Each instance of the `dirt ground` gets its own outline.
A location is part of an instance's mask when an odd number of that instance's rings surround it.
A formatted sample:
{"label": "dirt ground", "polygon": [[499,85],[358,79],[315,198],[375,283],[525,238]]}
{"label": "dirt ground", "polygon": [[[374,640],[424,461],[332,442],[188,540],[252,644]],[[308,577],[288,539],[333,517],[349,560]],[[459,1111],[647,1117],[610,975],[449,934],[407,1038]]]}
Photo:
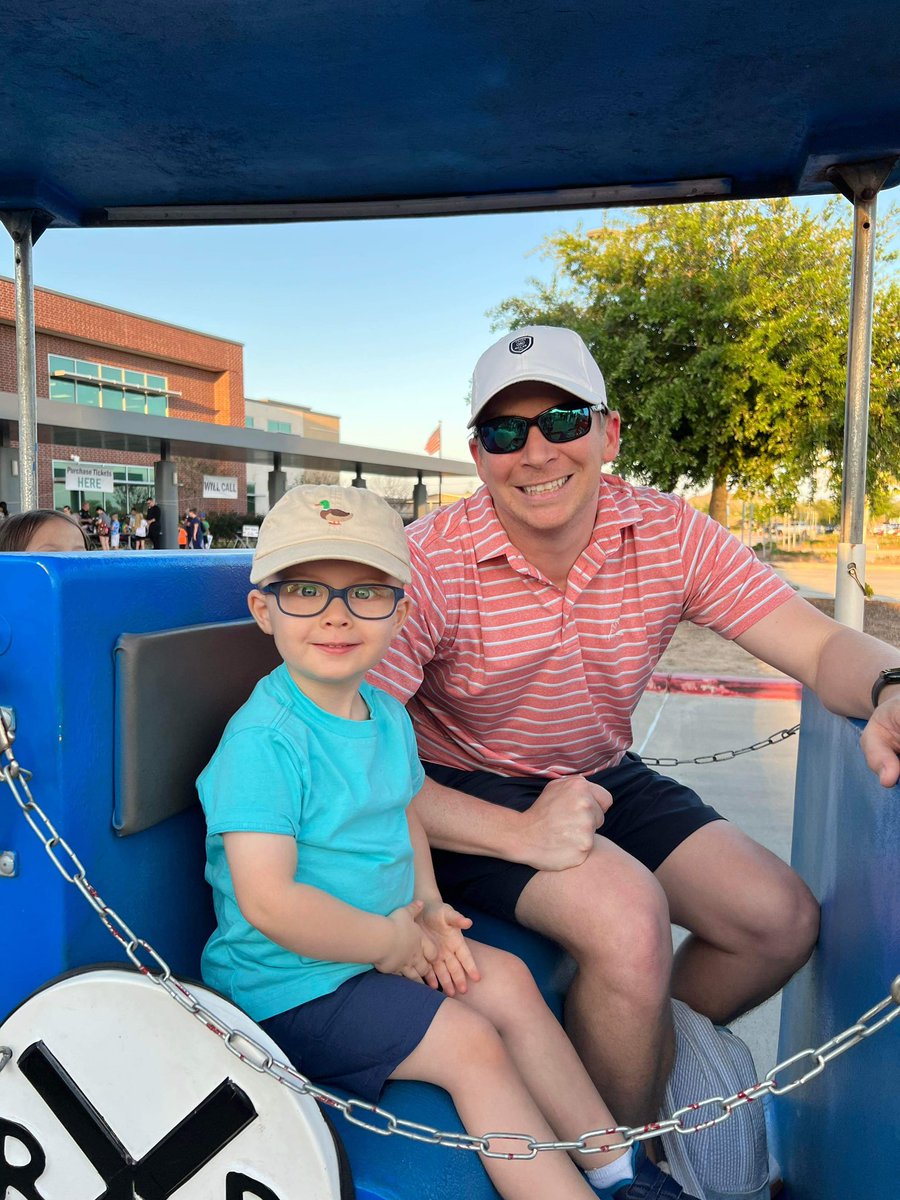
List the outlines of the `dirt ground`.
{"label": "dirt ground", "polygon": [[[715,676],[780,676],[779,672],[752,656],[732,642],[728,642],[711,631],[683,622],[679,626],[670,645],[658,666],[659,671],[684,672]],[[900,603],[870,600],[865,605],[865,631],[900,649]],[[817,598],[808,601],[829,616],[833,615],[834,600]]]}

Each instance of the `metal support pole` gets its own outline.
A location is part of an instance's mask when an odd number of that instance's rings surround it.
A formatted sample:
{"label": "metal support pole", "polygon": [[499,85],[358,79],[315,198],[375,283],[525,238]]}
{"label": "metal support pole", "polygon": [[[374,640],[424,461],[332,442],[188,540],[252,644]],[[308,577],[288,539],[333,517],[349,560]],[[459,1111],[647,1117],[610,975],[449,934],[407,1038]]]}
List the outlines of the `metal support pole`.
{"label": "metal support pole", "polygon": [[356,463],[356,473],[354,478],[352,481],[351,486],[355,488],[367,488],[367,483],[362,474],[362,468],[360,463]]}
{"label": "metal support pole", "polygon": [[32,253],[34,243],[47,226],[33,210],[3,214],[3,221],[14,243],[17,376],[19,401],[18,424],[18,450],[20,503],[23,511],[38,507],[36,380],[36,357],[34,323],[34,291]]}
{"label": "metal support pole", "polygon": [[865,562],[866,478],[873,303],[874,295],[875,229],[877,193],[893,166],[892,160],[866,164],[842,165],[830,169],[829,176],[853,204],[854,216],[843,461],[841,526],[835,594],[835,618],[853,628],[863,629]]}
{"label": "metal support pole", "polygon": [[272,468],[267,477],[268,503],[269,510],[287,493],[287,473],[282,467],[282,456],[280,452],[274,452]]}
{"label": "metal support pole", "polygon": [[413,515],[415,519],[427,515],[428,509],[428,501],[427,488],[424,484],[422,478],[422,473],[420,470],[417,474],[417,482],[413,489]]}

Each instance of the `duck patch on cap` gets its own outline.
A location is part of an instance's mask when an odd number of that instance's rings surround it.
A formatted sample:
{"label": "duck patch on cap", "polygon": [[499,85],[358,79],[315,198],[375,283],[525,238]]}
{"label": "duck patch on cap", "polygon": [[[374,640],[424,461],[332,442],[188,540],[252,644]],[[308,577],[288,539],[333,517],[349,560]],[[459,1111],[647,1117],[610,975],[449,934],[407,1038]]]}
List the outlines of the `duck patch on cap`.
{"label": "duck patch on cap", "polygon": [[353,514],[335,506],[327,499],[321,499],[313,504],[313,507],[320,510],[319,515],[327,524],[333,528],[339,528],[346,522],[352,519]]}
{"label": "duck patch on cap", "polygon": [[516,354],[520,354],[524,353],[532,347],[534,340],[530,334],[517,338],[510,342],[508,348],[511,353]]}

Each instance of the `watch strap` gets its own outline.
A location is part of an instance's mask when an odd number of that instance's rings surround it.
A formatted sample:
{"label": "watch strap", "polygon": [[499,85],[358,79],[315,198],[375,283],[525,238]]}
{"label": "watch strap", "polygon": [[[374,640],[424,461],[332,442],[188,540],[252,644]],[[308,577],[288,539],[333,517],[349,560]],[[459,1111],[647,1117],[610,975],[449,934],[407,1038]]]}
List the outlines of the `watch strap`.
{"label": "watch strap", "polygon": [[871,698],[873,709],[877,707],[881,692],[887,686],[891,684],[900,684],[900,667],[884,669],[879,674],[873,686],[871,694]]}

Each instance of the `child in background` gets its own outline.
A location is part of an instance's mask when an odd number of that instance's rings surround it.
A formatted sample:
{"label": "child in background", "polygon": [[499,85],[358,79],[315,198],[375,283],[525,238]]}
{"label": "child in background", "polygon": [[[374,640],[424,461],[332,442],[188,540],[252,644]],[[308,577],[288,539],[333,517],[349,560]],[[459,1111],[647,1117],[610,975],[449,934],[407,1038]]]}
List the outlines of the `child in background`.
{"label": "child in background", "polygon": [[112,512],[110,518],[110,523],[109,527],[110,531],[109,539],[110,543],[110,549],[118,551],[120,544],[121,524],[118,512]]}
{"label": "child in background", "polygon": [[35,509],[8,516],[0,525],[0,552],[26,552],[31,553],[84,551],[89,549],[88,536],[75,519],[51,509]]}
{"label": "child in background", "polygon": [[[265,517],[253,561],[248,608],[261,629],[273,637],[283,663],[263,680],[231,721],[197,785],[207,821],[207,878],[213,888],[217,927],[203,952],[203,977],[259,1022],[302,1072],[327,1087],[341,1087],[375,1102],[388,1078],[432,1081],[450,1093],[467,1130],[475,1134],[498,1129],[528,1133],[539,1141],[572,1140],[586,1130],[616,1125],[558,1022],[546,1007],[524,963],[504,952],[463,938],[471,922],[442,901],[434,879],[428,843],[411,801],[425,779],[404,707],[363,678],[382,656],[408,613],[409,552],[399,515],[371,491],[331,486],[300,486],[286,494]],[[592,1154],[544,1152],[531,1161],[482,1160],[496,1188],[505,1198],[692,1200],[636,1149]],[[493,1140],[492,1149],[521,1151],[521,1143]]]}

